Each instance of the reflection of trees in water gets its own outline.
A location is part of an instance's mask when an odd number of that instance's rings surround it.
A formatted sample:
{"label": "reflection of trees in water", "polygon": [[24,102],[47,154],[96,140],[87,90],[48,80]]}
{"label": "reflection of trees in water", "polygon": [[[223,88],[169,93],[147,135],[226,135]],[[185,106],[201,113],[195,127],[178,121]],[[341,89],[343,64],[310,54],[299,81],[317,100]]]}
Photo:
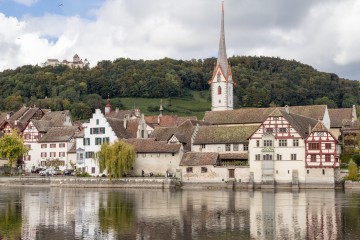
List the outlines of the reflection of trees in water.
{"label": "reflection of trees in water", "polygon": [[342,203],[341,214],[341,226],[340,237],[343,239],[358,239],[360,235],[360,200],[359,202],[360,196],[360,192],[351,192],[345,194],[345,198],[343,195],[339,197],[340,201],[346,201]]}
{"label": "reflection of trees in water", "polygon": [[17,204],[12,201],[5,203],[5,204],[4,208],[0,208],[0,239],[5,239],[3,240],[10,239],[21,239],[22,215],[21,217],[21,205]]}
{"label": "reflection of trees in water", "polygon": [[132,229],[135,220],[134,205],[134,200],[132,196],[126,193],[118,192],[108,192],[106,199],[101,199],[99,209],[99,217],[100,227],[102,231],[107,233],[111,230],[113,230],[117,236],[130,233]]}

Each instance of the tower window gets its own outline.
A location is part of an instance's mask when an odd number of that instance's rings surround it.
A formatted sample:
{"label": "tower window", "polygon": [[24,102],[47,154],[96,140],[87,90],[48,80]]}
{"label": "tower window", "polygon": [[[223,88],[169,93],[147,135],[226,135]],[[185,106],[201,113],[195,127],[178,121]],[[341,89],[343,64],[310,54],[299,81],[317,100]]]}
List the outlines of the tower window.
{"label": "tower window", "polygon": [[218,95],[221,95],[222,93],[222,91],[221,86],[218,86]]}
{"label": "tower window", "polygon": [[217,76],[217,82],[220,82],[221,80],[221,75],[219,73]]}

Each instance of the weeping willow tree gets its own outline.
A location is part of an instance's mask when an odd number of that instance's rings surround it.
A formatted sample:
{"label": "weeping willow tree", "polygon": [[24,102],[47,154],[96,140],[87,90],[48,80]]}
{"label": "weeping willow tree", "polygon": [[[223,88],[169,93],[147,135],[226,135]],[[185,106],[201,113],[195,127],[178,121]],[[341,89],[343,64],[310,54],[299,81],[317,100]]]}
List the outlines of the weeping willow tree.
{"label": "weeping willow tree", "polygon": [[125,143],[126,142],[120,140],[115,142],[111,144],[107,143],[102,144],[100,151],[97,153],[96,157],[99,163],[101,173],[106,170],[110,178],[119,178],[121,177],[130,170],[135,159],[135,151],[133,147],[129,144]]}

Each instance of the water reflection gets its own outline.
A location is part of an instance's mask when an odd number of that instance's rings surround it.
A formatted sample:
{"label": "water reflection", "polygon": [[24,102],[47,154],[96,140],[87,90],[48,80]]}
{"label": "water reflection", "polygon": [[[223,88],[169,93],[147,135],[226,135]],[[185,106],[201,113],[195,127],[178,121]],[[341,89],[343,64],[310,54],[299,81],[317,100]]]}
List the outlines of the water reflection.
{"label": "water reflection", "polygon": [[0,239],[159,239],[340,239],[357,239],[360,233],[360,192],[346,192],[330,190],[302,191],[257,191],[253,192],[229,191],[167,191],[157,190],[103,189],[19,188],[8,189],[0,187]]}
{"label": "water reflection", "polygon": [[0,239],[21,239],[22,222],[21,209],[21,205],[19,201],[20,197],[20,194],[16,192],[10,192],[0,198]]}

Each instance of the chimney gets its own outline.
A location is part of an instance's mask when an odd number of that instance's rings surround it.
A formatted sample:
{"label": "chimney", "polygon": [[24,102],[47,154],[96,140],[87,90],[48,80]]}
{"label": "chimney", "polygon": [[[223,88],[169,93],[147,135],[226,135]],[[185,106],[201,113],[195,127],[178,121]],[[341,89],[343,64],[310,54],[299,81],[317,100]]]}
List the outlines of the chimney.
{"label": "chimney", "polygon": [[8,121],[12,115],[12,112],[8,112],[6,118]]}
{"label": "chimney", "polygon": [[15,120],[14,122],[15,126],[17,126],[18,120]]}

